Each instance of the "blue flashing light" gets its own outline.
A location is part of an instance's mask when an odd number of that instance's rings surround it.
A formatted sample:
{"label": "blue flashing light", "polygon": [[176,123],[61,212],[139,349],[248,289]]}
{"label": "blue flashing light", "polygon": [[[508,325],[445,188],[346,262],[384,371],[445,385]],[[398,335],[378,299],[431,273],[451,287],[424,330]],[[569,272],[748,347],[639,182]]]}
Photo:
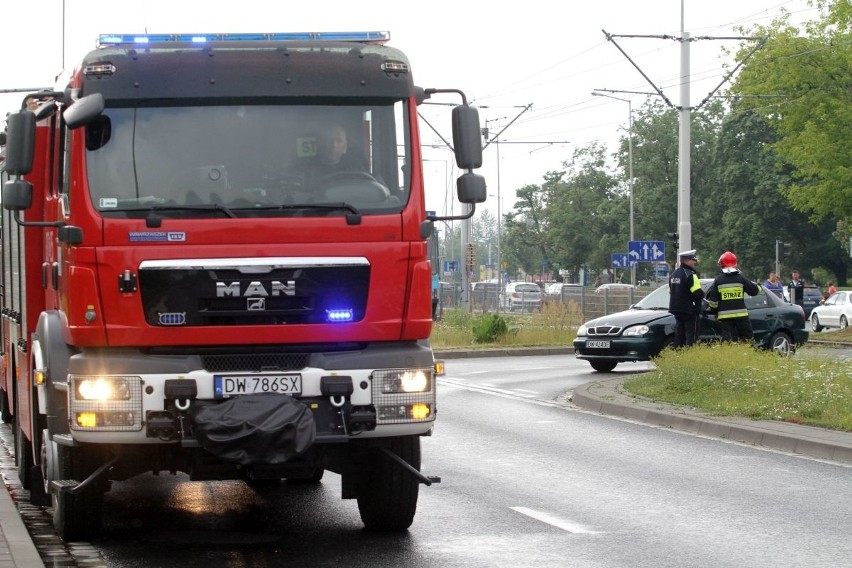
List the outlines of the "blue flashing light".
{"label": "blue flashing light", "polygon": [[264,40],[281,41],[343,41],[369,43],[384,43],[390,40],[390,32],[384,31],[367,31],[363,32],[305,32],[259,33],[193,34],[103,34],[99,36],[98,45],[146,45],[165,42],[183,42],[199,44],[203,44],[213,41],[260,41]]}
{"label": "blue flashing light", "polygon": [[328,321],[336,323],[353,321],[354,315],[352,309],[330,309],[326,311]]}

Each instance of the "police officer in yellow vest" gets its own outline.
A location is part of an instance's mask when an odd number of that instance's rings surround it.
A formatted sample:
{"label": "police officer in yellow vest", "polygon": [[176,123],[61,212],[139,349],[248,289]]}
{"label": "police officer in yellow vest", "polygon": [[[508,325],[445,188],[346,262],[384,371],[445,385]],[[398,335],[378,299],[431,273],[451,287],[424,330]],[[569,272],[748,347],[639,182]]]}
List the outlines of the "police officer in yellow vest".
{"label": "police officer in yellow vest", "polygon": [[669,312],[674,315],[676,322],[676,329],[672,347],[690,346],[695,343],[697,334],[697,324],[699,311],[704,294],[695,267],[698,261],[695,250],[690,250],[679,253],[680,266],[671,275],[669,279]]}
{"label": "police officer in yellow vest", "polygon": [[737,257],[733,252],[727,251],[720,256],[718,263],[723,272],[714,281],[707,293],[707,300],[711,313],[716,314],[722,333],[722,339],[726,341],[742,340],[753,339],[753,332],[745,302],[745,293],[753,297],[759,293],[759,286],[742,275],[737,267]]}

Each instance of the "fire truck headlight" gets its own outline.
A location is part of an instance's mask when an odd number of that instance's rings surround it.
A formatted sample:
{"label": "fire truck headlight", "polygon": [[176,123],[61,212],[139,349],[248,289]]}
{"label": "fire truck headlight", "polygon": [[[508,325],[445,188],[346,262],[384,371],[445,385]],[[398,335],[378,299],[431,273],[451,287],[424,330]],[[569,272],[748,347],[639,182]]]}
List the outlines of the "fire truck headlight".
{"label": "fire truck headlight", "polygon": [[122,400],[129,400],[131,397],[131,390],[128,378],[124,377],[89,377],[85,378],[78,378],[75,382],[75,395],[77,400],[99,401]]}
{"label": "fire truck headlight", "polygon": [[142,429],[143,406],[142,401],[142,391],[143,379],[139,376],[113,375],[73,375],[69,375],[69,415],[71,422],[71,429],[75,431],[137,431]]}
{"label": "fire truck headlight", "polygon": [[384,425],[435,421],[436,392],[435,365],[427,367],[419,367],[375,370],[372,374],[372,401],[377,411],[377,425]]}
{"label": "fire truck headlight", "polygon": [[380,387],[382,394],[401,393],[421,393],[430,391],[432,388],[432,369],[397,369],[395,370],[386,370],[374,372],[374,379]]}

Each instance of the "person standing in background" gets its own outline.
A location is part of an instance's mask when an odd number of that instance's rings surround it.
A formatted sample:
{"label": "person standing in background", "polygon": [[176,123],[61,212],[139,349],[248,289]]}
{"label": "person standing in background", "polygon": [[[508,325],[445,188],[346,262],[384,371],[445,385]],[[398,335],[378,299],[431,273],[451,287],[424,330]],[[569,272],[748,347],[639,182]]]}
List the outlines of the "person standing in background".
{"label": "person standing in background", "polygon": [[826,294],[826,298],[827,298],[836,293],[837,289],[833,282],[834,281],[828,281],[828,286]]}
{"label": "person standing in background", "polygon": [[788,284],[789,302],[802,306],[803,305],[804,282],[800,280],[799,274],[799,270],[793,270],[791,274],[792,276],[792,281]]}
{"label": "person standing in background", "polygon": [[783,285],[775,271],[771,271],[767,280],[763,284],[764,288],[773,293],[780,298],[783,298]]}

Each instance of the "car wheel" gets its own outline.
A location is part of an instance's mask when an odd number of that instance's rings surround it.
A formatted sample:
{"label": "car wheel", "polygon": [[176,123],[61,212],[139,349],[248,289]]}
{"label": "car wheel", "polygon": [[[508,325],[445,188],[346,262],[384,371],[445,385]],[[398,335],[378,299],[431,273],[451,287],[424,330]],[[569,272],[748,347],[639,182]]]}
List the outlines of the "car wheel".
{"label": "car wheel", "polygon": [[844,329],[848,327],[848,321],[846,317],[847,316],[841,316],[839,321],[839,325],[840,329]]}
{"label": "car wheel", "polygon": [[783,356],[787,356],[793,353],[795,349],[790,336],[784,332],[776,332],[770,337],[769,348],[774,351]]}
{"label": "car wheel", "polygon": [[616,366],[618,362],[606,361],[590,361],[590,364],[595,371],[604,372],[609,372],[613,370]]}
{"label": "car wheel", "polygon": [[821,326],[819,322],[818,315],[814,313],[813,313],[811,317],[811,327],[814,332],[818,332],[822,330],[824,326]]}

